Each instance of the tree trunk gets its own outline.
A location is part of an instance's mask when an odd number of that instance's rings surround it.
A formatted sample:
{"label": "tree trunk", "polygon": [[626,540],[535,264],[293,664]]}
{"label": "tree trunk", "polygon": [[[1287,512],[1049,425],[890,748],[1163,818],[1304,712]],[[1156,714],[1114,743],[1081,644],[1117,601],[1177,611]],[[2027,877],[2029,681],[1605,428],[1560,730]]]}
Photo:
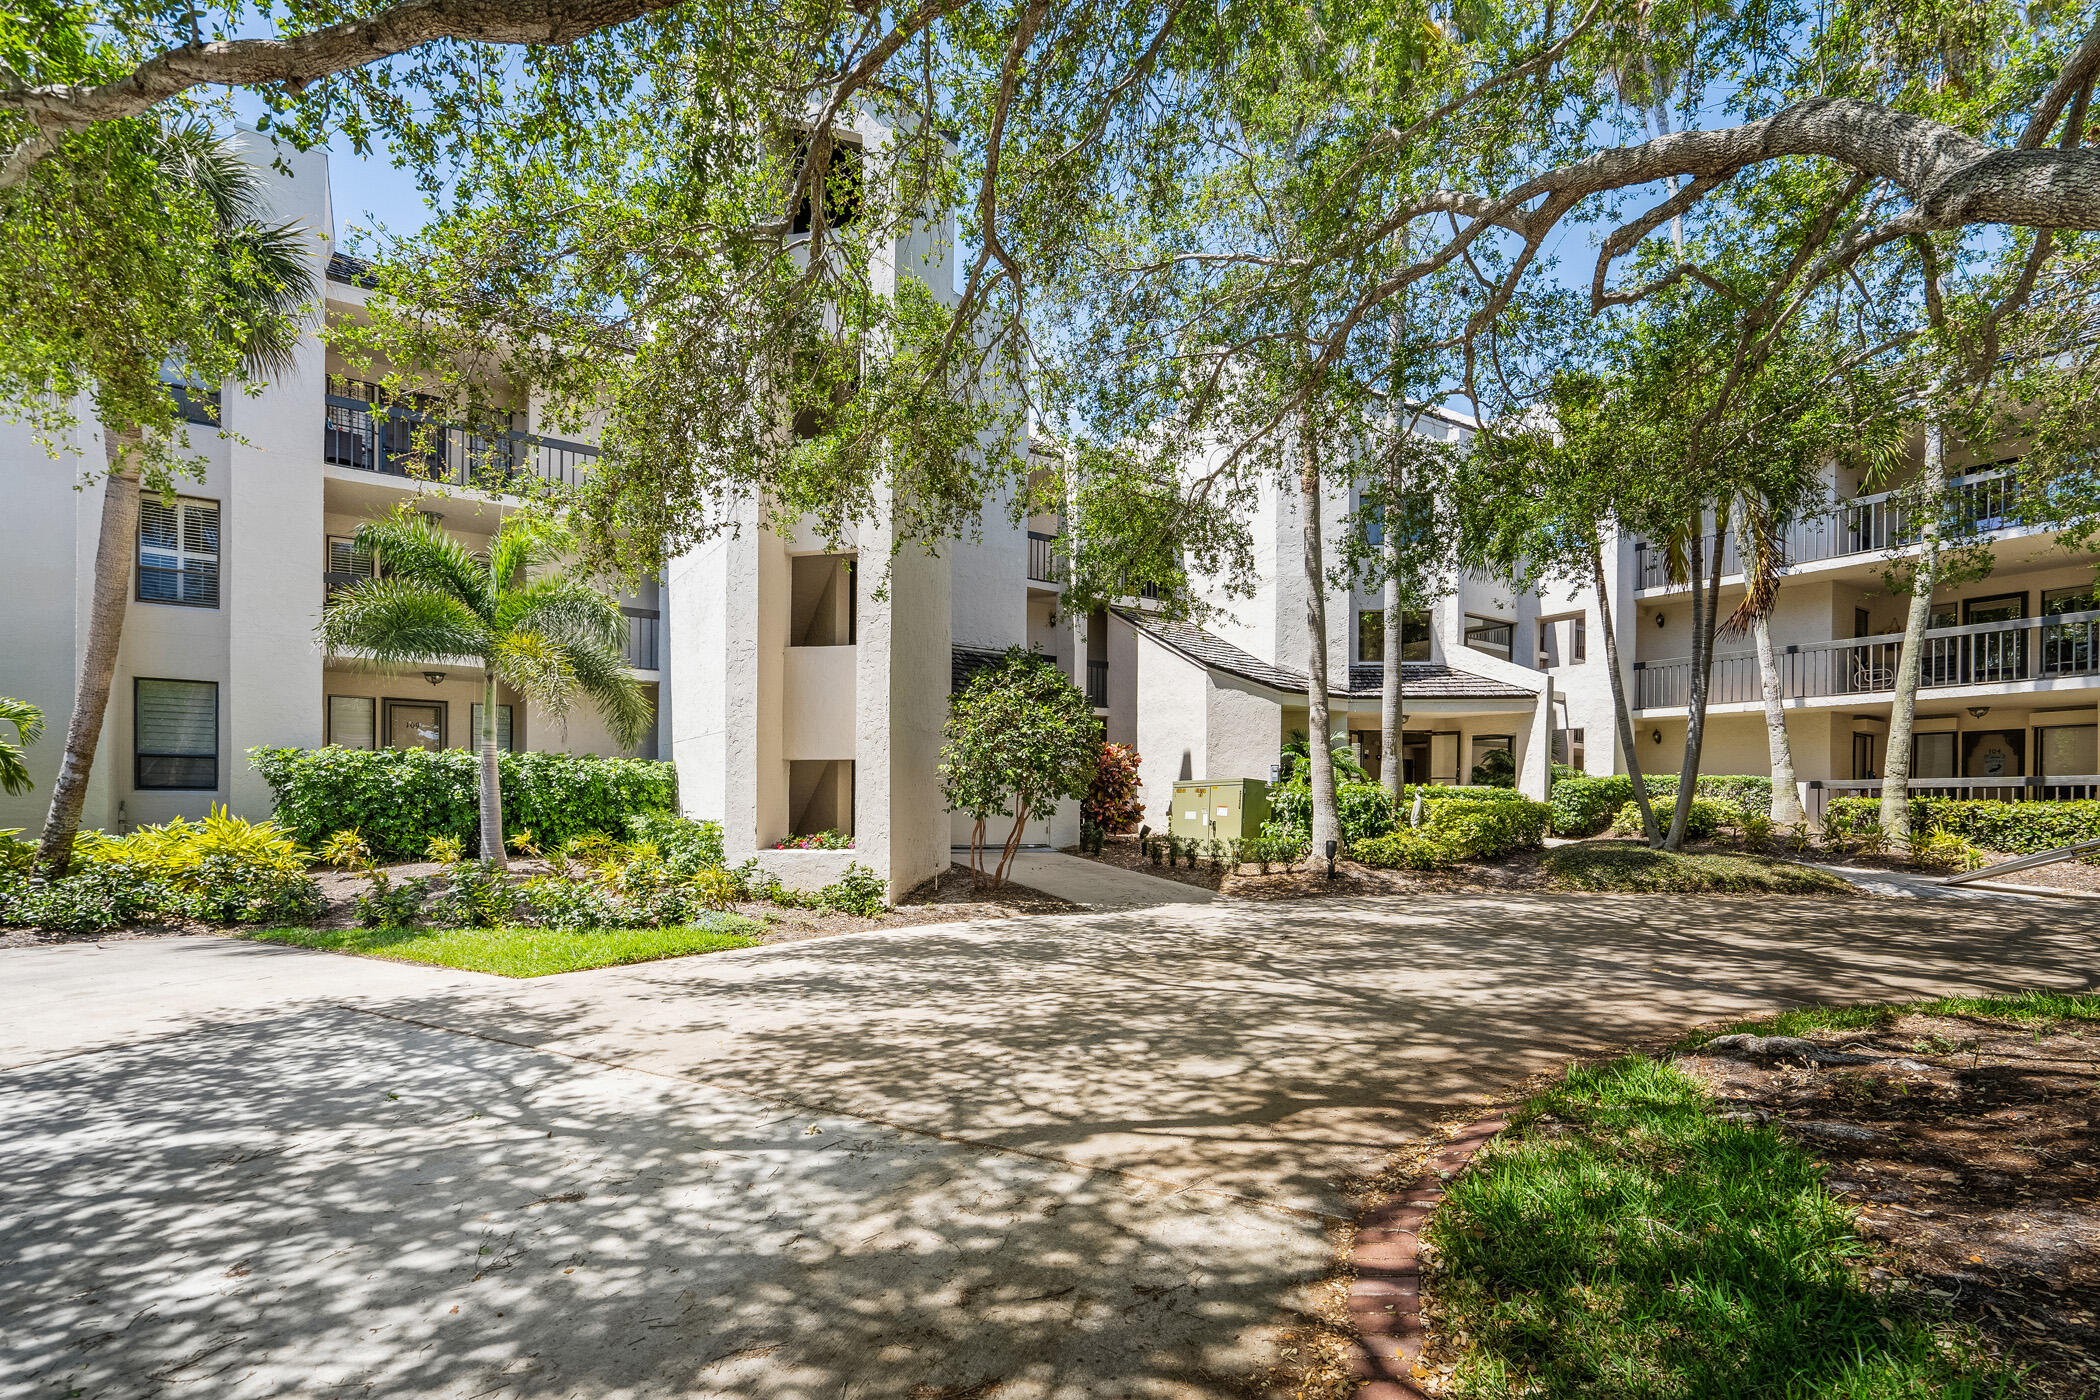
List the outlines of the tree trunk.
{"label": "tree trunk", "polygon": [[136,477],[123,470],[123,450],[118,433],[104,424],[103,435],[107,466],[98,537],[89,625],[61,762],[37,855],[37,868],[48,877],[63,875],[68,870],[102,730],[128,606],[140,509],[140,486]]}
{"label": "tree trunk", "polygon": [[992,881],[994,888],[1003,886],[1008,877],[1009,869],[1023,838],[1029,807],[1029,794],[1024,790],[1016,792],[1015,817],[1013,826],[1003,846],[1001,856]]}
{"label": "tree trunk", "polygon": [[1914,572],[1911,597],[1896,667],[1895,687],[1882,775],[1880,826],[1894,851],[1908,851],[1911,841],[1908,790],[1916,699],[1931,612],[1931,598],[1938,575],[1939,521],[1947,479],[1941,431],[1936,423],[1927,428],[1924,497],[1919,507],[1921,549]]}
{"label": "tree trunk", "polygon": [[981,881],[984,874],[982,862],[983,845],[987,819],[979,816],[974,822],[971,840],[971,868],[973,876],[973,885]]}
{"label": "tree trunk", "polygon": [[500,869],[508,866],[504,839],[496,726],[497,678],[493,669],[485,669],[481,723],[478,738],[480,753],[480,787],[479,838],[482,858],[493,862]]}
{"label": "tree trunk", "polygon": [[1694,652],[1684,754],[1670,829],[1663,848],[1674,851],[1682,850],[1699,775],[1718,616],[1718,592],[1725,554],[1726,510],[1717,508],[1715,515],[1716,528],[1712,540],[1712,557],[1703,597],[1701,576],[1705,541],[1701,532],[1695,529],[1691,547],[1691,571],[1694,624]]}
{"label": "tree trunk", "polygon": [[1314,413],[1309,403],[1300,410],[1299,441],[1301,464],[1298,484],[1306,587],[1306,619],[1310,649],[1308,660],[1308,751],[1312,825],[1309,861],[1323,860],[1328,841],[1340,842],[1334,762],[1331,751],[1324,568],[1321,535],[1321,485]]}
{"label": "tree trunk", "polygon": [[1768,614],[1759,614],[1752,625],[1760,672],[1761,689],[1768,732],[1769,759],[1772,785],[1770,816],[1776,826],[1797,827],[1806,819],[1799,798],[1783,700],[1783,689],[1772,641]]}
{"label": "tree trunk", "polygon": [[1619,739],[1626,761],[1635,803],[1642,819],[1645,839],[1651,848],[1660,846],[1660,834],[1645,778],[1640,766],[1612,617],[1607,579],[1601,556],[1601,548],[1593,539],[1591,543],[1592,578],[1597,600]]}
{"label": "tree trunk", "polygon": [[1384,586],[1384,652],[1382,658],[1381,717],[1381,783],[1392,796],[1396,813],[1404,811],[1405,777],[1402,751],[1403,727],[1404,673],[1402,653],[1404,623],[1398,579],[1388,576]]}

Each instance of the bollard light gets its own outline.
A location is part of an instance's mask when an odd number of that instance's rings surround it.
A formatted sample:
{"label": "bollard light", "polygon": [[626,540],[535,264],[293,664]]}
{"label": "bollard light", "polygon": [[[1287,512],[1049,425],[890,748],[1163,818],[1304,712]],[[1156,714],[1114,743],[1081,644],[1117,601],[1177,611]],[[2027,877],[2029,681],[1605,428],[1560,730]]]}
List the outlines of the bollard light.
{"label": "bollard light", "polygon": [[1338,848],[1337,840],[1330,839],[1325,843],[1327,867],[1327,877],[1331,879],[1336,876],[1336,859]]}

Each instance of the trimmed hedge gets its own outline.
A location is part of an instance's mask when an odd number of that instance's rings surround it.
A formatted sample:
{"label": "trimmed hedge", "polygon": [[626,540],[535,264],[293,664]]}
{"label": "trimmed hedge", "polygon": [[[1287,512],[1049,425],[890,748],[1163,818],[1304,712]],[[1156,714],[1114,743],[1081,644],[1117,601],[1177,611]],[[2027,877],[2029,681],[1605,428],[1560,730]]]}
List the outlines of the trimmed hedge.
{"label": "trimmed hedge", "polygon": [[[1686,838],[1694,840],[1708,840],[1718,834],[1723,827],[1740,820],[1742,815],[1734,806],[1703,796],[1694,796],[1687,815]],[[1611,827],[1614,832],[1643,836],[1644,830],[1637,805],[1629,800],[1614,816]],[[1672,805],[1664,804],[1654,811],[1659,830],[1666,832],[1674,819]]]}
{"label": "trimmed hedge", "polygon": [[[1912,797],[1909,817],[1915,834],[1937,827],[1984,849],[2012,854],[2032,854],[2085,840],[2100,839],[2100,801],[2045,801],[2019,802]],[[1858,835],[1879,829],[1879,799],[1863,797],[1832,799],[1824,814],[1825,829],[1831,836]]]}
{"label": "trimmed hedge", "polygon": [[[1417,793],[1433,808],[1449,803],[1528,803],[1521,793],[1506,788],[1456,785],[1413,785],[1406,788],[1404,801],[1396,807],[1387,789],[1376,783],[1339,783],[1336,791],[1341,840],[1346,848],[1377,838],[1405,824]],[[1270,819],[1263,834],[1309,841],[1311,830],[1311,803],[1309,783],[1291,782],[1270,789]]]}
{"label": "trimmed hedge", "polygon": [[[1554,811],[1554,834],[1566,837],[1587,837],[1603,832],[1620,809],[1633,800],[1632,780],[1627,774],[1566,777],[1554,782],[1549,799]],[[1694,795],[1719,801],[1745,815],[1770,812],[1771,780],[1767,775],[1700,775]],[[1677,774],[1645,775],[1651,803],[1674,802],[1678,783]]]}
{"label": "trimmed hedge", "polygon": [[[300,844],[315,848],[337,831],[356,828],[379,861],[421,859],[432,836],[451,836],[478,853],[479,754],[468,750],[323,749],[251,748],[248,758],[276,792],[276,821]],[[669,762],[537,752],[499,754],[505,835],[530,830],[542,850],[593,831],[624,839],[630,817],[638,812],[677,812],[675,769]]]}
{"label": "trimmed hedge", "polygon": [[1540,847],[1553,817],[1550,805],[1523,799],[1498,798],[1483,800],[1444,800],[1430,805],[1420,829],[1403,828],[1350,844],[1349,855],[1360,863],[1381,868],[1435,869],[1462,861],[1492,858],[1517,850]]}

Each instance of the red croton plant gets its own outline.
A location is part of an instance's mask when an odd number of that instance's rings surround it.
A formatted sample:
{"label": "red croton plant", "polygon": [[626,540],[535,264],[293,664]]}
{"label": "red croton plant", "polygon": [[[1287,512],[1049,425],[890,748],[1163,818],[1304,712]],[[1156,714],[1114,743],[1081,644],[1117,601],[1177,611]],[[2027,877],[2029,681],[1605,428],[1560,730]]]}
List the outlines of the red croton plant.
{"label": "red croton plant", "polygon": [[1089,822],[1110,833],[1125,833],[1133,831],[1143,816],[1143,807],[1138,799],[1139,755],[1132,746],[1105,742],[1101,747],[1093,780],[1082,806],[1083,817]]}

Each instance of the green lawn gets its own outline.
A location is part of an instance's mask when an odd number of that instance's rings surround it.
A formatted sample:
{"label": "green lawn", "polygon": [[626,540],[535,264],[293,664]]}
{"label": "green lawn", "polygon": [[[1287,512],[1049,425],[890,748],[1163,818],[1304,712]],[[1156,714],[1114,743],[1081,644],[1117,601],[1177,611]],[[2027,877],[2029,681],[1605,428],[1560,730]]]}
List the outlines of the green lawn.
{"label": "green lawn", "polygon": [[1848,895],[1858,892],[1847,880],[1828,872],[1790,862],[1753,855],[1669,852],[1627,842],[1585,842],[1552,849],[1543,859],[1543,868],[1557,884],[1567,888],[1606,892],[1757,893]]}
{"label": "green lawn", "polygon": [[1440,1327],[1469,1340],[1450,1393],[1466,1397],[1583,1397],[1587,1400],[1778,1400],[1788,1397],[1969,1400],[2019,1394],[2012,1373],[1862,1288],[1844,1262],[1862,1251],[1847,1208],[1824,1188],[1819,1164],[1771,1128],[1720,1121],[1700,1084],[1667,1063],[1631,1058],[1570,1073],[1524,1106],[1512,1127],[1455,1180],[1424,1234],[1437,1252]]}
{"label": "green lawn", "polygon": [[761,925],[740,916],[722,913],[704,924],[650,928],[571,931],[512,926],[474,929],[362,928],[327,930],[297,927],[238,930],[237,936],[302,947],[346,952],[522,978],[753,946]]}
{"label": "green lawn", "polygon": [[1800,1037],[1825,1029],[1853,1030],[1877,1027],[1906,1014],[1959,1018],[1964,1017],[2012,1020],[2045,1031],[2066,1020],[2100,1021],[2100,993],[2031,991],[2016,994],[1941,998],[1891,1005],[1855,1006],[1812,1006],[1692,1033],[1677,1048],[1689,1050],[1723,1034],[1746,1033]]}

